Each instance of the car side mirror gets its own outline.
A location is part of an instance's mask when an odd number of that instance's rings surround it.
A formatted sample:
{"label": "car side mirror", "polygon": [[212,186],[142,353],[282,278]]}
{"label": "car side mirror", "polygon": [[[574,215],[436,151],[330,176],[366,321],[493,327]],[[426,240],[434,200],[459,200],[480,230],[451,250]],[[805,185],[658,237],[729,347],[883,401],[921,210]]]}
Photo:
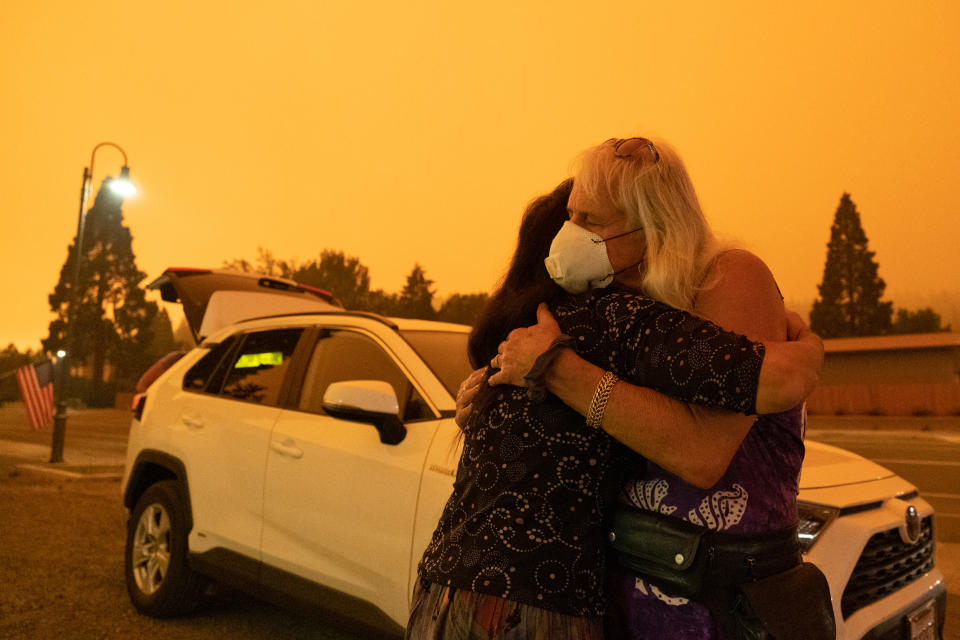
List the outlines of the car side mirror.
{"label": "car side mirror", "polygon": [[387,382],[379,380],[350,380],[331,383],[324,393],[322,405],[325,412],[334,417],[373,424],[378,430],[381,442],[393,445],[402,441],[406,434],[406,429],[399,417],[399,403],[393,386]]}

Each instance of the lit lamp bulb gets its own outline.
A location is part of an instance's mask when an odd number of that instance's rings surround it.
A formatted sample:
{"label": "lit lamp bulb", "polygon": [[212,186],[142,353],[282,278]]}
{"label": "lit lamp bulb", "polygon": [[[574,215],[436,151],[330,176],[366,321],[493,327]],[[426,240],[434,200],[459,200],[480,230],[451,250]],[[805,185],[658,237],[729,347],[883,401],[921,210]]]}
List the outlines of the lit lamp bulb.
{"label": "lit lamp bulb", "polygon": [[119,178],[110,181],[109,187],[112,192],[124,198],[135,195],[137,191],[135,187],[130,180],[129,175],[129,167],[123,166],[121,169],[121,173]]}

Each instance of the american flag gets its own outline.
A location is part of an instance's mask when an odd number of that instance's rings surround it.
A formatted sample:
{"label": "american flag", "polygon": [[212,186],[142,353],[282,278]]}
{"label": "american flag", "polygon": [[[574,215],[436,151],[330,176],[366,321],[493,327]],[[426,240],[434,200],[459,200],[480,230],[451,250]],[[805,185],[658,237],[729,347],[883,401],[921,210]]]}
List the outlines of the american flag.
{"label": "american flag", "polygon": [[53,401],[54,396],[53,385],[53,365],[49,359],[41,362],[25,366],[16,370],[16,378],[30,424],[33,429],[39,429],[51,420],[54,412]]}

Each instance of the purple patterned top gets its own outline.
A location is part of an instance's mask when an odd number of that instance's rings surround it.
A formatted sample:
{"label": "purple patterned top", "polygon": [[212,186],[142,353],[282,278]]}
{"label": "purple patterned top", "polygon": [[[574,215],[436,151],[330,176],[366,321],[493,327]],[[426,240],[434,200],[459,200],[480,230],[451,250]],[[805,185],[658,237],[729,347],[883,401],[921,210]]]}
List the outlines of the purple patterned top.
{"label": "purple patterned top", "polygon": [[[745,533],[758,533],[785,529],[797,523],[797,497],[799,476],[804,453],[805,412],[802,404],[787,412],[760,416],[751,428],[721,480],[710,489],[700,489],[649,462],[646,473],[625,483],[620,500],[640,508],[680,518],[714,530]],[[614,593],[610,624],[629,629],[631,638],[666,638],[708,640],[718,637],[710,613],[700,604],[665,595],[653,585],[622,570],[617,570],[610,581]]]}

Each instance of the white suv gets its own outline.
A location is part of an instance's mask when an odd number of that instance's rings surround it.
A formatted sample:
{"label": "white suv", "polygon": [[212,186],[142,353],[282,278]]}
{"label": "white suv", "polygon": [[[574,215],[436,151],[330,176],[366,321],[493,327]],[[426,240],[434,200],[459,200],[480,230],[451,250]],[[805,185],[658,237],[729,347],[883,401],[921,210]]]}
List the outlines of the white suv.
{"label": "white suv", "polygon": [[[127,589],[138,611],[161,618],[193,610],[209,578],[285,603],[296,603],[356,619],[398,635],[406,623],[417,564],[451,491],[459,453],[454,415],[456,386],[471,370],[465,353],[469,327],[337,310],[328,299],[316,299],[316,310],[241,321],[201,332],[204,313],[191,314],[202,343],[159,376],[135,405],[122,490],[130,514],[125,557]],[[941,574],[935,567],[931,508],[904,479],[847,451],[809,442],[801,483],[801,535],[808,559],[821,567],[831,585],[839,638],[933,638],[942,630],[946,596]],[[202,273],[166,272],[165,298],[187,300],[186,283],[202,281]],[[266,311],[292,304],[289,300],[254,308]],[[231,298],[230,309],[241,309],[240,298]],[[287,288],[285,295],[303,298],[302,292]],[[285,289],[257,283],[257,288]]]}

